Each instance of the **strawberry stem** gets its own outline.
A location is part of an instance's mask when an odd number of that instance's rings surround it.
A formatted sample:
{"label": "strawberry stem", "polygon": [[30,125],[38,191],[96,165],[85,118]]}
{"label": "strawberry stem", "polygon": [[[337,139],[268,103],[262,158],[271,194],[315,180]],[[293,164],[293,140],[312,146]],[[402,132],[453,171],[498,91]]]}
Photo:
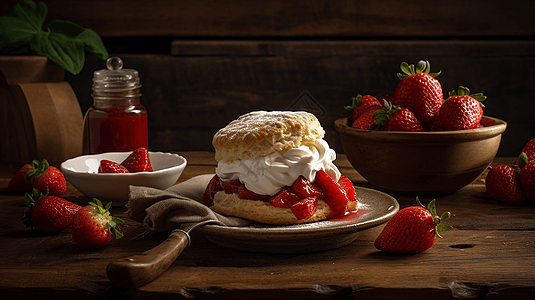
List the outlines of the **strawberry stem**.
{"label": "strawberry stem", "polygon": [[88,204],[97,208],[98,209],[98,213],[102,215],[104,219],[108,222],[109,229],[112,235],[117,239],[123,238],[123,233],[119,229],[118,225],[123,225],[125,224],[123,220],[119,218],[111,216],[111,214],[109,210],[112,206],[112,202],[108,202],[105,207],[100,200],[96,198],[93,198],[93,202],[89,202]]}
{"label": "strawberry stem", "polygon": [[436,204],[435,206],[436,199],[431,200],[428,204],[427,207],[422,204],[419,199],[419,197],[416,197],[416,200],[419,205],[427,209],[431,214],[433,218],[435,225],[435,232],[438,237],[442,238],[442,236],[438,233],[441,231],[448,231],[452,229],[452,227],[441,223],[443,220],[448,218],[451,216],[451,212],[445,212],[440,215],[442,216],[438,216],[436,209]]}

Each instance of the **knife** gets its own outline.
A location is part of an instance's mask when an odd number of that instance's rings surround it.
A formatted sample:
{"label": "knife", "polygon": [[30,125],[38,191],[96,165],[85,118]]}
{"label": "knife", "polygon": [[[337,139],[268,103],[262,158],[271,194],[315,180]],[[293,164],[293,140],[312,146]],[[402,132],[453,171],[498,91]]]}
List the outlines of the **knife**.
{"label": "knife", "polygon": [[125,288],[135,288],[140,287],[152,281],[157,278],[175,261],[185,248],[191,244],[191,238],[189,233],[196,228],[209,223],[213,223],[222,224],[217,220],[207,220],[197,223],[183,225],[184,229],[177,229],[173,230],[168,238],[160,244],[153,248],[143,253],[119,259],[108,264],[106,270],[109,279],[113,285]]}

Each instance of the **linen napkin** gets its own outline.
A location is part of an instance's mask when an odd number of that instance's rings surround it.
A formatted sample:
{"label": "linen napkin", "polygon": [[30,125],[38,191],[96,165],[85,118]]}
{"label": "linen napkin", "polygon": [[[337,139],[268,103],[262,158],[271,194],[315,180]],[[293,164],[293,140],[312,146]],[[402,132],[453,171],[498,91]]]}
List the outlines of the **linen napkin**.
{"label": "linen napkin", "polygon": [[202,203],[205,189],[214,174],[203,174],[195,177],[164,190],[140,186],[130,186],[129,200],[126,205],[127,209],[127,215],[133,220],[144,223],[149,233],[156,233],[174,229],[190,230],[201,222],[211,220],[210,224],[215,224],[225,226],[245,226],[249,225],[253,222],[241,218],[223,215],[213,211],[208,207]]}

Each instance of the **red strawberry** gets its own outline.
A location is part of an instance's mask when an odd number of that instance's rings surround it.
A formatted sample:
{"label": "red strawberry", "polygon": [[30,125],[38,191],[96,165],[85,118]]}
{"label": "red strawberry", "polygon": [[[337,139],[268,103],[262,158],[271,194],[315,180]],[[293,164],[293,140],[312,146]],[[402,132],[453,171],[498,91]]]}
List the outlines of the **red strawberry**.
{"label": "red strawberry", "polygon": [[344,215],[347,207],[348,198],[343,188],[339,185],[325,172],[325,171],[321,170],[316,173],[315,183],[320,187],[323,192],[325,196],[323,199],[329,206],[331,210],[331,214],[327,218],[333,218],[338,217]]}
{"label": "red strawberry", "polygon": [[214,196],[217,192],[222,190],[221,181],[218,175],[214,175],[209,182],[203,196],[203,203],[208,206],[212,205],[213,200]]}
{"label": "red strawberry", "polygon": [[370,128],[378,127],[380,131],[381,130],[390,131],[399,131],[418,132],[425,131],[421,124],[413,113],[409,110],[392,104],[388,102],[385,102],[385,110],[380,110],[376,111],[373,115],[376,119]]}
{"label": "red strawberry", "polygon": [[526,153],[522,152],[519,158],[519,163],[518,167],[520,168],[519,176],[521,184],[522,189],[527,199],[531,201],[535,201],[535,160],[529,161]]}
{"label": "red strawberry", "polygon": [[318,199],[315,197],[307,197],[292,205],[291,208],[292,213],[293,213],[298,220],[306,219],[312,217],[316,211]]}
{"label": "red strawberry", "polygon": [[360,94],[352,98],[352,105],[343,107],[347,113],[351,114],[349,118],[349,123],[352,124],[356,120],[370,107],[376,105],[381,105],[378,99],[373,96],[369,95],[362,96]]}
{"label": "red strawberry", "polygon": [[401,80],[396,87],[393,104],[406,108],[413,112],[425,128],[427,123],[432,123],[439,111],[443,101],[443,94],[441,84],[436,78],[441,72],[435,73],[429,73],[430,69],[429,62],[420,60],[416,66],[403,62],[400,67],[404,74],[398,73],[398,78]]}
{"label": "red strawberry", "polygon": [[491,126],[496,124],[495,120],[488,118],[483,116],[480,122],[480,125],[484,126],[482,127],[486,127]]}
{"label": "red strawberry", "polygon": [[230,194],[237,193],[241,183],[240,181],[236,179],[237,180],[221,181],[221,183],[222,187],[225,192],[225,193]]}
{"label": "red strawberry", "polygon": [[276,194],[270,197],[268,201],[272,205],[276,207],[285,208],[289,208],[296,203],[302,200],[301,198],[289,190],[284,188]]}
{"label": "red strawberry", "polygon": [[109,210],[111,206],[111,201],[104,208],[100,201],[96,198],[88,205],[83,207],[74,215],[73,222],[72,237],[75,242],[81,246],[87,248],[99,248],[108,244],[111,239],[112,234],[118,239],[124,235],[115,227],[118,225],[124,225],[124,223],[121,219],[111,216]]}
{"label": "red strawberry", "polygon": [[31,227],[40,232],[45,233],[58,232],[65,229],[73,224],[73,218],[75,213],[82,207],[76,204],[59,197],[45,195],[34,188],[31,196],[28,192],[25,196],[25,200],[27,207],[24,213],[23,219],[28,227]]}
{"label": "red strawberry", "polygon": [[131,173],[123,165],[107,160],[101,160],[100,163],[99,170],[98,168],[98,173]]}
{"label": "red strawberry", "polygon": [[393,93],[389,93],[383,94],[376,98],[382,103],[384,103],[384,101],[387,101],[393,103],[394,101],[395,93],[391,92]]}
{"label": "red strawberry", "polygon": [[375,241],[375,247],[382,251],[398,253],[420,253],[430,248],[435,242],[439,231],[448,231],[452,227],[439,223],[451,215],[449,212],[443,214],[439,217],[436,212],[435,200],[430,201],[426,209],[417,198],[417,201],[420,206],[413,206],[407,207],[399,211],[386,225]]}
{"label": "red strawberry", "polygon": [[142,147],[133,151],[121,164],[132,173],[139,172],[152,172],[153,170],[150,161],[148,150]]}
{"label": "red strawberry", "polygon": [[346,194],[348,199],[348,201],[355,201],[357,200],[356,193],[353,183],[345,175],[341,175],[340,180],[339,178],[338,184],[342,187]]}
{"label": "red strawberry", "polygon": [[535,158],[535,138],[533,139],[531,139],[523,148],[521,152],[525,153],[527,156],[528,161],[534,160]]}
{"label": "red strawberry", "polygon": [[352,123],[352,127],[355,128],[369,130],[372,124],[374,123],[376,119],[373,115],[377,110],[384,110],[384,107],[380,105],[376,105],[371,107],[370,107],[356,120]]}
{"label": "red strawberry", "polygon": [[33,186],[31,180],[31,176],[26,176],[31,173],[32,173],[33,170],[30,164],[26,164],[21,167],[9,182],[8,185],[8,189],[14,191],[25,191],[23,192],[31,191]]}
{"label": "red strawberry", "polygon": [[307,179],[304,176],[300,175],[294,182],[290,188],[293,192],[294,193],[301,198],[314,197],[318,197],[322,195],[322,191],[317,187],[315,186]]}
{"label": "red strawberry", "polygon": [[485,182],[487,192],[491,198],[511,204],[521,204],[525,202],[525,196],[522,189],[518,172],[513,167],[506,165],[501,165],[492,168],[488,173]]}
{"label": "red strawberry", "polygon": [[535,161],[531,161],[523,167],[520,171],[519,175],[522,188],[523,191],[527,199],[531,201],[535,201]]}
{"label": "red strawberry", "polygon": [[242,199],[257,200],[262,201],[266,201],[268,200],[270,196],[266,195],[261,195],[248,190],[243,184],[239,186],[238,191],[238,197]]}
{"label": "red strawberry", "polygon": [[59,196],[65,193],[67,188],[65,178],[63,174],[60,170],[53,166],[49,166],[49,162],[45,159],[41,162],[35,159],[32,163],[32,166],[34,174],[33,179],[33,184],[35,188],[43,193],[47,193],[51,195]]}
{"label": "red strawberry", "polygon": [[448,98],[444,102],[440,110],[440,122],[444,130],[458,130],[478,128],[483,115],[482,102],[487,98],[482,94],[470,94],[470,90],[465,87],[459,87],[457,91],[451,91]]}

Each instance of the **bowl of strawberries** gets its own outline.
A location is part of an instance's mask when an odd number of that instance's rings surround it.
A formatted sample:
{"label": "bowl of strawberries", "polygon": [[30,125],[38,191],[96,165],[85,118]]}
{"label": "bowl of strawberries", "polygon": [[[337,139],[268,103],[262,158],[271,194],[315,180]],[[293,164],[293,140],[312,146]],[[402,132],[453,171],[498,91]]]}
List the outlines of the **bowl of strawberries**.
{"label": "bowl of strawberries", "polygon": [[78,191],[91,198],[97,198],[102,201],[113,201],[114,205],[123,205],[128,201],[129,185],[150,187],[161,189],[165,189],[175,184],[187,165],[186,158],[176,154],[159,152],[151,152],[144,148],[139,148],[129,152],[109,152],[100,154],[84,155],[67,160],[61,164],[60,168],[67,179]]}
{"label": "bowl of strawberries", "polygon": [[483,115],[483,102],[487,98],[482,94],[471,94],[468,88],[462,87],[450,92],[444,97],[441,84],[436,78],[440,73],[430,73],[430,64],[426,61],[421,61],[416,65],[401,64],[402,73],[397,74],[400,80],[394,92],[377,97],[367,95],[354,97],[352,105],[345,107],[350,116],[335,120],[335,128],[340,135],[343,150],[352,166],[370,183],[389,192],[401,194],[425,196],[438,196],[452,193],[467,185],[478,177],[489,165],[496,155],[500,145],[501,137],[507,126],[506,121]]}

